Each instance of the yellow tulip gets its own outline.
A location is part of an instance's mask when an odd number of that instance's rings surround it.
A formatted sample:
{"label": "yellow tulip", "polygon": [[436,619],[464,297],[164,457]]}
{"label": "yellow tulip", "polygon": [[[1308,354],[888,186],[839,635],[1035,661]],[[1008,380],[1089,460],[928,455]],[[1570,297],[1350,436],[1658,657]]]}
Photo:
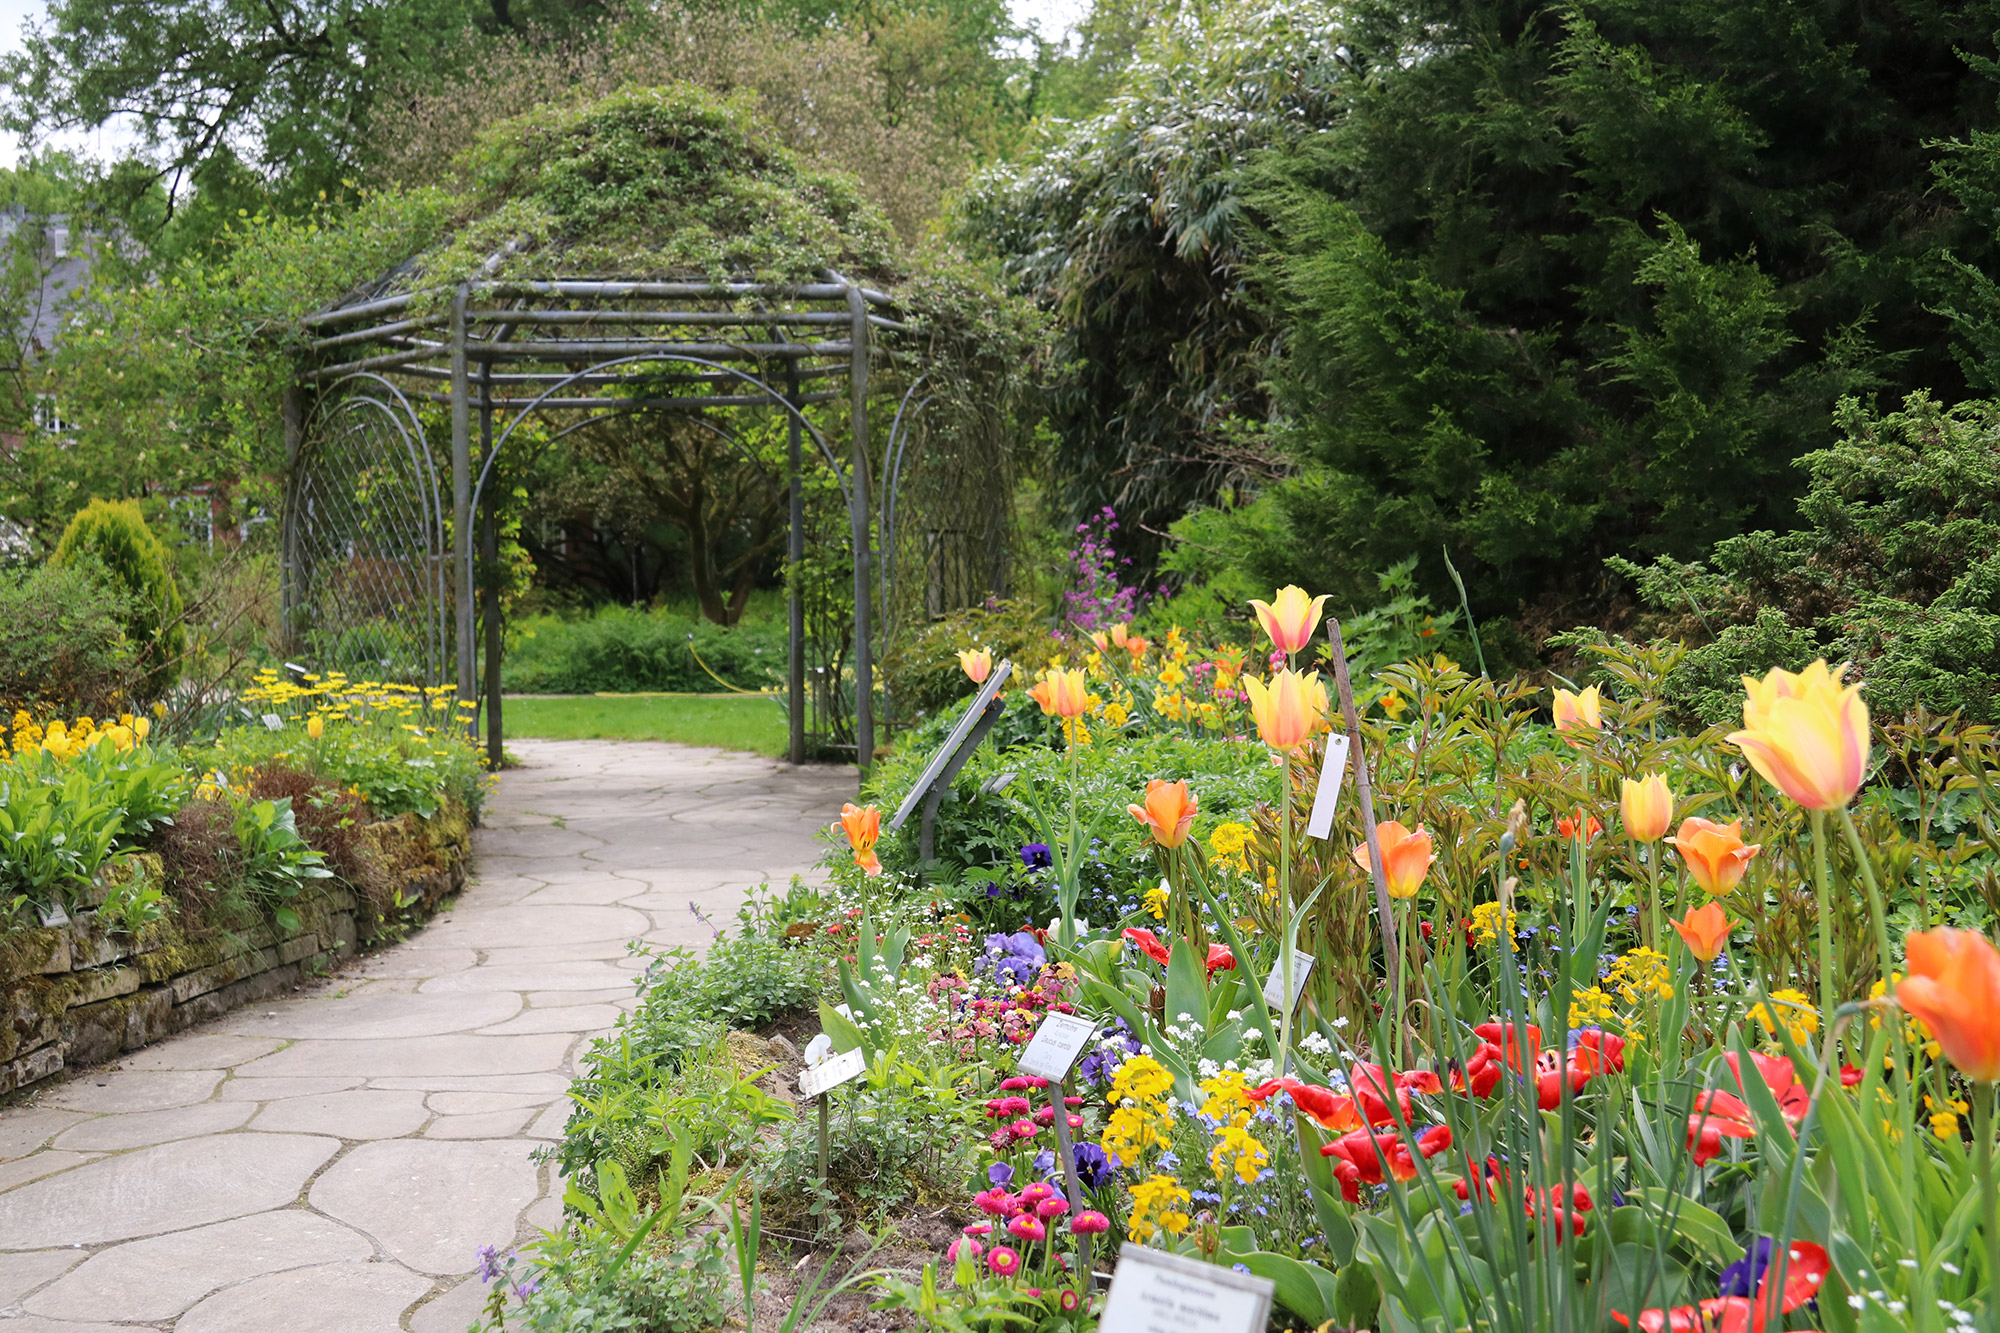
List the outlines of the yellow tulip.
{"label": "yellow tulip", "polygon": [[1328,700],[1317,673],[1301,674],[1288,668],[1276,673],[1268,685],[1255,678],[1245,678],[1244,685],[1249,697],[1253,717],[1264,742],[1273,749],[1285,752],[1293,750],[1309,736],[1315,723],[1327,710]]}
{"label": "yellow tulip", "polygon": [[1641,844],[1651,844],[1663,837],[1672,824],[1674,798],[1662,775],[1654,773],[1637,782],[1627,779],[1621,779],[1621,816],[1627,835]]}
{"label": "yellow tulip", "polygon": [[1860,697],[1860,684],[1841,685],[1847,666],[1830,669],[1822,658],[1796,674],[1776,667],[1761,680],[1745,676],[1744,729],[1728,735],[1758,772],[1799,806],[1814,810],[1839,809],[1851,801],[1865,777],[1870,753],[1869,712]]}
{"label": "yellow tulip", "polygon": [[1297,585],[1289,585],[1276,592],[1271,604],[1254,598],[1249,603],[1255,611],[1261,625],[1277,649],[1289,655],[1297,652],[1310,642],[1320,620],[1323,606],[1329,595],[1311,598]]}
{"label": "yellow tulip", "polygon": [[983,684],[990,674],[993,663],[990,651],[984,648],[976,648],[965,650],[959,650],[957,655],[964,672],[974,684]]}
{"label": "yellow tulip", "polygon": [[1027,692],[1041,707],[1045,714],[1070,719],[1080,716],[1088,710],[1088,683],[1084,672],[1079,669],[1054,669],[1045,674],[1043,680]]}
{"label": "yellow tulip", "polygon": [[305,728],[309,739],[318,740],[322,737],[324,730],[324,718],[316,713],[308,720]]}
{"label": "yellow tulip", "polygon": [[1601,695],[1598,686],[1592,685],[1579,692],[1559,688],[1555,691],[1553,709],[1555,726],[1558,731],[1583,730],[1602,730]]}

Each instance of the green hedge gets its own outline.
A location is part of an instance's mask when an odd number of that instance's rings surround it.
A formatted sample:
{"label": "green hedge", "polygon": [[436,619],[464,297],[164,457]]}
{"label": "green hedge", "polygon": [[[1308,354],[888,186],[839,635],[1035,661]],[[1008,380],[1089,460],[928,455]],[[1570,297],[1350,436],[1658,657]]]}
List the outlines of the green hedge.
{"label": "green hedge", "polygon": [[723,688],[696,661],[696,656],[728,684],[748,689],[784,683],[787,639],[782,621],[747,621],[730,630],[671,611],[608,606],[582,618],[547,615],[524,618],[510,628],[502,674],[503,688],[512,693],[709,692]]}

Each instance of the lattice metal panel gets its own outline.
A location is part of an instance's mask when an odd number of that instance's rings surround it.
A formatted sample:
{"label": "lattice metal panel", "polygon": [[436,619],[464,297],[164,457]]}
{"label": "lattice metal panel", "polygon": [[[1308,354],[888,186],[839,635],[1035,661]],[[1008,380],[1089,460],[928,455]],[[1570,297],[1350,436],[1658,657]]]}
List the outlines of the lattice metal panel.
{"label": "lattice metal panel", "polygon": [[341,670],[354,677],[430,685],[449,683],[456,672],[451,646],[448,566],[441,480],[417,416],[396,388],[369,375],[334,391],[308,425],[293,471],[285,518],[286,619],[289,651],[319,672]]}

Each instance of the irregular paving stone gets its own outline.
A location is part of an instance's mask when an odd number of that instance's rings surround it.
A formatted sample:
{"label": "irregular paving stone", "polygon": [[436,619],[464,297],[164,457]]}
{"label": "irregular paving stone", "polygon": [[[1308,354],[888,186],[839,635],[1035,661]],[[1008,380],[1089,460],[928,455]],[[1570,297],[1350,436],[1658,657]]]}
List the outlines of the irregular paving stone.
{"label": "irregular paving stone", "polygon": [[463,1333],[482,1314],[489,1288],[475,1276],[468,1278],[414,1310],[409,1317],[410,1333]]}
{"label": "irregular paving stone", "polygon": [[429,1108],[439,1115],[460,1116],[526,1109],[541,1109],[549,1103],[549,1098],[538,1094],[493,1092],[444,1091],[432,1094],[425,1099]]}
{"label": "irregular paving stone", "polygon": [[226,1021],[231,1030],[295,1039],[338,1040],[374,1040],[445,1035],[489,1026],[515,1016],[521,1007],[518,995],[494,994],[427,996],[371,988],[362,994],[317,997],[292,1003],[274,1011]]}
{"label": "irregular paving stone", "polygon": [[48,1105],[82,1111],[108,1113],[154,1110],[187,1105],[208,1100],[224,1077],[222,1071],[201,1069],[180,1071],[102,1071],[84,1075],[46,1095]]}
{"label": "irregular paving stone", "polygon": [[225,1069],[270,1053],[281,1044],[278,1040],[236,1035],[219,1029],[189,1034],[125,1055],[119,1062],[119,1069],[140,1071]]}
{"label": "irregular paving stone", "polygon": [[633,936],[621,936],[614,940],[583,944],[527,947],[500,947],[486,952],[484,966],[519,966],[579,961],[595,961],[618,962],[627,957],[627,940],[647,933],[643,925]]}
{"label": "irregular paving stone", "polygon": [[243,1075],[304,1076],[357,1074],[372,1078],[397,1076],[522,1074],[556,1069],[562,1064],[571,1041],[568,1037],[554,1034],[502,1037],[451,1035],[359,1041],[325,1040],[302,1041],[242,1068]]}
{"label": "irregular paving stone", "polygon": [[0,1255],[0,1310],[17,1305],[25,1294],[50,1281],[83,1260],[86,1256],[77,1250],[45,1250]]}
{"label": "irregular paving stone", "polygon": [[0,1161],[7,1161],[34,1151],[44,1145],[56,1134],[85,1118],[83,1113],[45,1107],[19,1107],[0,1113]]}
{"label": "irregular paving stone", "polygon": [[31,1315],[22,1315],[14,1318],[7,1325],[8,1333],[131,1333],[131,1325],[115,1325],[95,1322],[89,1323],[59,1322]]}
{"label": "irregular paving stone", "polygon": [[27,1183],[59,1173],[98,1159],[104,1154],[92,1153],[85,1154],[52,1150],[44,1150],[0,1166],[0,1192],[11,1190]]}
{"label": "irregular paving stone", "polygon": [[79,1151],[117,1151],[223,1132],[240,1127],[257,1110],[252,1104],[209,1102],[164,1110],[100,1116],[65,1131],[53,1141],[53,1148]]}
{"label": "irregular paving stone", "polygon": [[358,1262],[371,1258],[374,1248],[358,1233],[309,1211],[292,1207],[124,1244],[97,1253],[76,1269],[26,1302],[29,1313],[64,1319],[164,1320],[174,1317],[214,1290],[264,1274],[339,1261]]}
{"label": "irregular paving stone", "polygon": [[498,1092],[560,1096],[568,1090],[570,1079],[559,1072],[501,1077],[458,1076],[416,1077],[387,1077],[371,1081],[370,1087],[400,1090],[486,1092]]}
{"label": "irregular paving stone", "polygon": [[609,1005],[582,1005],[524,1011],[516,1017],[497,1025],[479,1030],[479,1035],[513,1035],[556,1032],[598,1032],[613,1027],[622,1010]]}
{"label": "irregular paving stone", "polygon": [[351,1151],[313,1183],[311,1205],[373,1237],[391,1256],[418,1271],[443,1275],[469,1272],[476,1266],[478,1245],[512,1240],[521,1212],[541,1194],[538,1170],[528,1158],[535,1145],[527,1140],[440,1142],[406,1139],[364,1144]]}
{"label": "irregular paving stone", "polygon": [[223,1084],[218,1096],[219,1101],[264,1101],[292,1097],[324,1095],[361,1086],[366,1081],[361,1075],[336,1077],[234,1077]]}
{"label": "irregular paving stone", "polygon": [[646,919],[626,908],[552,904],[542,908],[525,902],[513,906],[460,912],[451,924],[434,928],[434,938],[439,944],[472,945],[485,951],[623,941],[646,932]]}
{"label": "irregular paving stone", "polygon": [[622,985],[599,990],[567,991],[529,991],[525,996],[530,1012],[571,1006],[630,1002],[636,995],[635,983],[629,980]]}
{"label": "irregular paving stone", "polygon": [[466,970],[476,965],[478,958],[476,950],[469,948],[435,948],[427,947],[420,941],[370,957],[358,968],[361,974],[370,978],[427,977]]}
{"label": "irregular paving stone", "polygon": [[432,1121],[425,1130],[424,1137],[432,1139],[495,1139],[506,1138],[519,1134],[534,1114],[529,1109],[468,1115],[444,1116]]}
{"label": "irregular paving stone", "polygon": [[[630,973],[606,961],[579,961],[573,962],[478,968],[468,972],[433,978],[422,983],[420,994],[436,994],[493,991],[566,991],[605,990],[621,987],[629,991],[633,981]],[[641,934],[647,927],[643,921],[634,934]]]}
{"label": "irregular paving stone", "polygon": [[522,1134],[529,1138],[557,1140],[563,1137],[566,1124],[572,1108],[571,1103],[566,1099],[547,1108]]}
{"label": "irregular paving stone", "polygon": [[[397,1333],[403,1310],[430,1290],[432,1281],[393,1263],[372,1262],[331,1264],[268,1275],[215,1294],[188,1311],[175,1325],[177,1333],[269,1333],[278,1326],[286,1333]],[[273,1316],[282,1311],[282,1322]]]}
{"label": "irregular paving stone", "polygon": [[57,1176],[26,1184],[11,1192],[0,1210],[0,1250],[24,1250],[134,1238],[210,1223],[280,1207],[293,1201],[312,1174],[340,1147],[329,1138],[241,1132],[164,1144],[93,1161]]}
{"label": "irregular paving stone", "polygon": [[397,1139],[422,1127],[431,1117],[421,1092],[360,1089],[313,1096],[282,1099],[265,1104],[252,1128],[265,1131],[325,1134],[348,1140]]}

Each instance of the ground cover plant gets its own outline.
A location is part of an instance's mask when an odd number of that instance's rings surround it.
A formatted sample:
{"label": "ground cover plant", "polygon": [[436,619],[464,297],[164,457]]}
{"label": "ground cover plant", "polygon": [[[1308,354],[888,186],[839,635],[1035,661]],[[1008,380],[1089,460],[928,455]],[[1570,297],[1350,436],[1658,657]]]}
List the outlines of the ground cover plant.
{"label": "ground cover plant", "polygon": [[[1684,651],[1597,639],[1583,677],[1554,689],[1489,678],[1435,653],[1354,682],[1375,820],[1365,823],[1351,776],[1328,838],[1304,834],[1328,729],[1345,725],[1315,637],[1322,603],[1290,587],[1257,608],[1263,636],[1252,646],[1116,625],[1066,637],[1012,691],[993,740],[956,779],[928,865],[910,832],[882,828],[949,718],[916,732],[830,831],[832,884],[750,910],[709,959],[656,959],[639,1014],[593,1052],[562,1155],[580,1182],[598,1162],[665,1210],[690,1152],[697,1208],[729,1213],[727,1254],[753,1312],[760,1279],[809,1304],[825,1291],[754,1276],[758,1245],[829,1251],[857,1225],[873,1236],[875,1269],[851,1277],[892,1323],[939,1328],[1092,1327],[1101,1293],[1082,1277],[1087,1246],[1124,1240],[1248,1270],[1276,1283],[1275,1325],[1304,1328],[1954,1329],[1991,1326],[1996,1249],[1993,1100],[2000,1069],[2000,952],[1990,940],[2000,908],[2000,794],[1991,729],[1956,717],[1871,715],[1866,689],[1826,662],[1744,678],[1736,721],[1692,732],[1675,726],[1668,696]],[[866,1071],[837,1101],[825,1168],[783,1046],[744,1042],[802,1021],[811,1000],[821,1038],[801,1056],[857,1048]],[[1016,1072],[1017,1050],[1051,1009],[1093,1019],[1098,1037],[1062,1089]],[[794,984],[752,1011],[704,995],[782,976]],[[549,1251],[519,1259],[567,1290],[595,1286]],[[539,1306],[499,1295],[490,1327],[523,1326]],[[1074,1175],[1055,1153],[1053,1117],[1065,1115],[1076,1146]],[[959,659],[969,680],[992,670],[990,653],[967,642]],[[663,1124],[717,1125],[687,1150]]]}

